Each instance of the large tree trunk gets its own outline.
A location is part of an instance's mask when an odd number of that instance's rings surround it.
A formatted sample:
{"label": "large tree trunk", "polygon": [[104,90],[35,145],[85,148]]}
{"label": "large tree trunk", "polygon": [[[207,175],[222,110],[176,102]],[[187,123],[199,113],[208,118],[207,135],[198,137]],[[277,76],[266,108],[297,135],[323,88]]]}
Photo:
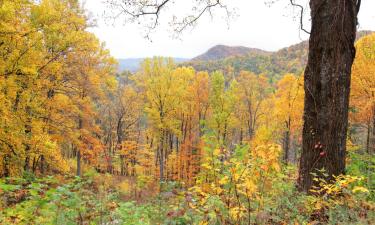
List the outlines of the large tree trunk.
{"label": "large tree trunk", "polygon": [[310,173],[320,173],[317,171],[324,168],[329,180],[334,175],[345,173],[346,142],[346,137],[348,121],[348,112],[350,85],[351,68],[355,55],[354,43],[356,34],[357,16],[359,8],[356,0],[310,0],[312,22],[312,26],[309,44],[309,54],[307,66],[305,72],[305,102],[303,136],[303,147],[300,162],[300,166],[298,183],[300,190],[308,192],[313,184],[313,175]]}

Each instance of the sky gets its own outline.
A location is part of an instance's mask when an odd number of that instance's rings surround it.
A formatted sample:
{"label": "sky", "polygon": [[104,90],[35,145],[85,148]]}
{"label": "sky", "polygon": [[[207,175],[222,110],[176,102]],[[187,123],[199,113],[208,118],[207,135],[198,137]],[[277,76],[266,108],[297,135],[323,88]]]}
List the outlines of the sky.
{"label": "sky", "polygon": [[[173,37],[169,23],[172,16],[186,15],[191,7],[190,2],[195,0],[175,0],[173,5],[168,6],[161,14],[160,24],[151,35],[151,40],[144,38],[145,29],[142,25],[125,23],[122,17],[113,22],[106,20],[103,16],[104,11],[108,12],[102,0],[82,0],[84,7],[95,20],[97,25],[90,29],[106,46],[115,58],[139,58],[157,56],[191,58],[203,53],[213,46],[220,44],[232,46],[243,46],[271,51],[275,51],[307,39],[307,35],[299,29],[298,9],[288,4],[289,0],[278,0],[270,5],[265,3],[273,0],[223,0],[235,15],[228,21],[223,10],[215,9],[212,18],[208,13],[202,17],[194,28],[187,30],[177,38]],[[362,0],[362,6],[359,14],[360,30],[375,30],[375,0]],[[304,22],[305,29],[309,29],[309,16],[307,11]],[[297,0],[297,2],[307,7],[307,0]]]}

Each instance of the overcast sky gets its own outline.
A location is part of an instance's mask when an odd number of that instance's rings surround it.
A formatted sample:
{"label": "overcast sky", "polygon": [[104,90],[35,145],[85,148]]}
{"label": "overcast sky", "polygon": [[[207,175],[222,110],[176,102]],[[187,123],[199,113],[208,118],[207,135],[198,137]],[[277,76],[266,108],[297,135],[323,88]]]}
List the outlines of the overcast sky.
{"label": "overcast sky", "polygon": [[[91,29],[99,38],[102,41],[106,43],[106,47],[110,49],[112,55],[117,58],[135,58],[142,57],[165,56],[191,58],[204,52],[211,47],[218,44],[223,44],[233,46],[244,46],[272,51],[297,43],[309,37],[299,30],[299,22],[294,18],[299,11],[288,5],[289,0],[280,0],[270,6],[264,3],[271,0],[227,0],[229,7],[235,9],[236,17],[230,20],[228,27],[224,11],[215,11],[213,19],[208,15],[203,16],[193,30],[188,30],[181,35],[179,39],[174,39],[171,34],[168,24],[170,16],[175,15],[183,15],[188,13],[186,5],[189,1],[187,0],[175,0],[175,5],[167,8],[161,16],[161,24],[151,36],[152,42],[144,38],[144,27],[133,24],[124,25],[120,17],[113,26],[111,22],[105,21],[102,17],[105,7],[101,0],[85,0],[85,7],[97,21],[97,27]],[[362,5],[359,17],[360,25],[359,30],[375,30],[375,0],[362,0]],[[306,15],[305,25],[308,30],[308,15]],[[302,4],[307,5],[307,0],[298,0]],[[178,6],[179,2],[184,2],[185,6]]]}

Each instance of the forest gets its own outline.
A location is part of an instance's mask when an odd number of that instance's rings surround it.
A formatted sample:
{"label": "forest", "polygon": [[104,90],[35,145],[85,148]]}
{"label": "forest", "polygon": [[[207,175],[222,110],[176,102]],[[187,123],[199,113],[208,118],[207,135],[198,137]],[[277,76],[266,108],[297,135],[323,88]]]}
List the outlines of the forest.
{"label": "forest", "polygon": [[[310,41],[273,53],[253,53],[206,61],[198,59],[177,64],[172,58],[156,57],[145,59],[136,72],[119,71],[117,61],[103,43],[89,30],[94,24],[78,0],[0,0],[0,224],[56,224],[60,225],[109,224],[195,224],[199,225],[234,224],[375,224],[375,32],[357,32],[357,17],[360,1],[347,0],[342,8],[339,0],[329,1],[309,0],[313,16]],[[154,8],[157,17],[160,9],[171,1],[122,1],[110,0],[111,7],[120,6],[120,2],[140,12],[126,11],[130,16],[138,17]],[[216,0],[207,2],[207,8],[222,4]],[[337,13],[347,15],[328,22],[327,17],[337,18]],[[317,9],[317,3],[326,5]],[[341,6],[332,11],[335,4]]]}

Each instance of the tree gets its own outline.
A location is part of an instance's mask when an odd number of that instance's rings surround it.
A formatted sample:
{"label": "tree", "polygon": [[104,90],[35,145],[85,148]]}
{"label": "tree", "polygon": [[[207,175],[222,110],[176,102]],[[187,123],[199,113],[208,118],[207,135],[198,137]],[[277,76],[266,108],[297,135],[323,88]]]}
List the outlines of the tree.
{"label": "tree", "polygon": [[296,155],[296,149],[292,145],[300,139],[301,135],[302,120],[303,106],[304,95],[303,88],[303,77],[298,77],[293,74],[285,74],[281,80],[277,84],[277,89],[275,95],[275,117],[281,125],[277,128],[283,132],[282,137],[282,143],[284,154],[284,162],[290,162],[294,160]]}
{"label": "tree", "polygon": [[183,96],[184,87],[178,73],[176,73],[174,64],[172,59],[156,58],[151,59],[147,59],[143,62],[142,67],[137,77],[137,85],[143,90],[146,100],[146,104],[145,111],[148,117],[148,123],[152,130],[154,136],[157,140],[157,146],[156,153],[157,161],[159,166],[160,180],[163,181],[165,177],[165,166],[168,155],[171,153],[172,149],[170,146],[171,135],[178,132],[178,127],[177,108]]}
{"label": "tree", "polygon": [[212,113],[209,122],[210,127],[215,133],[217,140],[221,145],[226,146],[229,144],[228,138],[230,134],[231,128],[236,120],[234,116],[234,106],[238,101],[235,92],[237,88],[238,83],[234,80],[228,85],[230,86],[226,88],[224,75],[220,72],[213,72],[211,75],[210,86],[211,84],[210,95],[210,104]]}
{"label": "tree", "polygon": [[338,0],[327,1],[319,0],[310,0],[312,24],[311,33],[309,43],[309,55],[304,77],[305,101],[303,135],[303,144],[298,181],[299,189],[308,193],[314,182],[312,173],[318,173],[318,171],[323,169],[328,175],[328,179],[332,179],[334,175],[345,174],[346,144],[346,135],[348,123],[348,113],[351,69],[355,54],[354,40],[356,36],[357,16],[359,9],[360,1],[346,0],[342,1]]}
{"label": "tree", "polygon": [[0,27],[0,100],[2,119],[0,127],[0,159],[2,166],[0,174],[5,176],[22,174],[22,172],[43,173],[48,169],[63,172],[69,170],[65,158],[71,150],[67,146],[73,143],[76,148],[81,147],[83,152],[87,152],[85,160],[95,162],[96,156],[101,147],[98,128],[96,122],[96,104],[101,100],[102,90],[106,85],[108,75],[113,73],[113,60],[94,35],[86,31],[88,21],[77,0],[9,1],[1,1],[0,13],[2,20]]}
{"label": "tree", "polygon": [[368,153],[375,153],[375,79],[374,81],[375,73],[375,35],[373,34],[360,39],[356,44],[357,52],[353,67],[351,96],[350,97],[350,105],[352,109],[351,118],[351,122],[363,125],[367,129],[365,148]]}
{"label": "tree", "polygon": [[[257,75],[250,72],[245,71],[241,71],[237,78],[238,86],[238,90],[237,94],[240,100],[239,108],[241,113],[240,118],[242,118],[242,123],[246,127],[242,129],[244,129],[246,136],[249,140],[253,138],[255,134],[258,123],[260,119],[268,109],[264,107],[265,100],[268,96],[270,92],[269,90],[270,86],[267,78],[263,75]],[[241,133],[241,137],[243,136]]]}

